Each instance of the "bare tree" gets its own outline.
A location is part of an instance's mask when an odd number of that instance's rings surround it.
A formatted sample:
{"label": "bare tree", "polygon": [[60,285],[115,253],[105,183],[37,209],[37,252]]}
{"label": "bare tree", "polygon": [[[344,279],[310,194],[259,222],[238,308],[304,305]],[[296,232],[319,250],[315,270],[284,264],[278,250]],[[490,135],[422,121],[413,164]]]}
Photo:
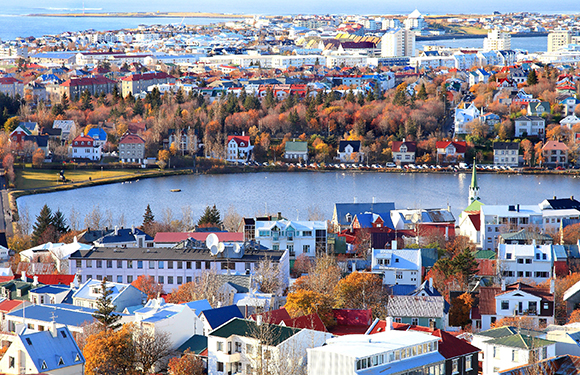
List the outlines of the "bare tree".
{"label": "bare tree", "polygon": [[23,208],[19,210],[18,220],[17,225],[17,230],[19,231],[20,235],[27,235],[30,233],[31,221],[28,208],[29,207],[25,206]]}
{"label": "bare tree", "polygon": [[191,206],[187,205],[186,206],[182,206],[181,211],[182,209],[182,218],[181,222],[182,226],[181,230],[183,231],[187,231],[191,230],[194,225],[193,216],[193,210]]}
{"label": "bare tree", "polygon": [[242,218],[233,205],[230,205],[227,211],[224,216],[223,223],[223,224],[225,228],[228,232],[234,232],[238,229],[240,222]]}
{"label": "bare tree", "polygon": [[76,208],[72,207],[71,210],[69,217],[69,221],[71,230],[74,231],[78,230],[79,228],[79,212],[74,209]]}
{"label": "bare tree", "polygon": [[281,295],[283,283],[282,278],[282,274],[280,268],[278,264],[272,261],[271,257],[266,256],[258,263],[255,270],[256,280],[259,285],[261,292],[266,293],[271,293],[277,295]]}
{"label": "bare tree", "polygon": [[72,334],[77,344],[82,351],[87,343],[88,338],[92,335],[96,334],[103,331],[103,326],[96,321],[86,321],[80,325],[82,332],[78,333],[76,332]]}
{"label": "bare tree", "polygon": [[133,330],[133,343],[135,350],[137,362],[139,366],[145,374],[150,373],[156,373],[167,368],[167,365],[169,358],[173,353],[170,335],[168,332],[156,332],[154,328],[140,327]]}
{"label": "bare tree", "polygon": [[99,205],[95,205],[92,211],[88,213],[85,217],[85,226],[88,228],[98,229],[101,228],[102,224],[103,216],[100,210],[100,209]]}
{"label": "bare tree", "polygon": [[319,206],[309,206],[308,209],[308,216],[307,220],[310,221],[324,221],[325,217],[321,210],[320,210]]}

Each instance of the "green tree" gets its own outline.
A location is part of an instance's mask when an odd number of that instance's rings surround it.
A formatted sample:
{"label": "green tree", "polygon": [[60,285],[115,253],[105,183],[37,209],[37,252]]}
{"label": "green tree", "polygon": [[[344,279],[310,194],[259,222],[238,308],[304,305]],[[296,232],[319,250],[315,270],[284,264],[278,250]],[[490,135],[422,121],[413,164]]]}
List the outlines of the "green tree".
{"label": "green tree", "polygon": [[181,89],[180,87],[175,96],[175,99],[178,104],[183,104],[185,101],[185,96],[183,92],[182,87]]}
{"label": "green tree", "polygon": [[538,78],[536,72],[532,68],[528,74],[527,81],[528,86],[530,86],[534,85],[538,83]]}
{"label": "green tree", "polygon": [[93,105],[91,101],[91,95],[89,91],[87,90],[85,90],[82,94],[80,100],[81,98],[81,104],[80,109],[83,110],[93,110]]}
{"label": "green tree", "polygon": [[200,218],[198,222],[198,226],[221,226],[222,222],[219,210],[218,210],[214,204],[213,207],[207,206],[205,209],[203,214]]}
{"label": "green tree", "polygon": [[351,88],[347,93],[345,99],[347,102],[354,103],[356,100],[355,96]]}
{"label": "green tree", "polygon": [[420,100],[426,100],[428,96],[424,83],[422,83],[417,94],[417,98]]}
{"label": "green tree", "polygon": [[118,322],[121,317],[119,314],[114,314],[116,306],[112,302],[112,296],[113,292],[111,288],[108,288],[106,282],[108,281],[104,277],[101,283],[101,296],[96,299],[96,305],[97,309],[92,316],[102,325],[105,330],[114,330],[122,326]]}
{"label": "green tree", "polygon": [[37,216],[35,224],[33,226],[32,240],[35,245],[40,241],[43,235],[53,224],[53,215],[51,209],[45,204],[42,208],[38,216]]}
{"label": "green tree", "polygon": [[4,129],[7,135],[8,134],[9,134],[17,128],[20,123],[20,121],[19,117],[15,116],[13,117],[11,117],[7,120],[6,121],[4,125]]}
{"label": "green tree", "polygon": [[145,108],[141,99],[138,98],[135,100],[135,104],[133,106],[133,114],[136,115],[143,115],[145,111]]}
{"label": "green tree", "polygon": [[52,225],[53,225],[58,236],[59,237],[69,232],[69,228],[66,222],[66,219],[63,213],[59,210],[57,210],[54,214],[52,220]]}
{"label": "green tree", "polygon": [[143,216],[143,221],[142,226],[143,230],[147,233],[153,224],[155,219],[149,204],[148,204],[146,208],[145,212]]}

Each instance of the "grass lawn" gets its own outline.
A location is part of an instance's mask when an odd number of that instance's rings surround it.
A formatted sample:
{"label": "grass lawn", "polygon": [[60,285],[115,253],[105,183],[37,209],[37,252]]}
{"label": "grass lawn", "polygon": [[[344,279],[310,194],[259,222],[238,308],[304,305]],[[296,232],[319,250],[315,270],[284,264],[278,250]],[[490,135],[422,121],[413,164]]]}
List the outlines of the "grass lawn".
{"label": "grass lawn", "polygon": [[[16,177],[15,185],[17,189],[32,189],[55,186],[64,184],[58,182],[58,170],[26,169],[15,169]],[[102,171],[98,170],[65,170],[65,177],[69,180],[68,185],[71,181],[75,183],[84,182],[90,178],[95,181],[124,177],[137,176],[147,174],[145,171],[135,170],[106,170]]]}

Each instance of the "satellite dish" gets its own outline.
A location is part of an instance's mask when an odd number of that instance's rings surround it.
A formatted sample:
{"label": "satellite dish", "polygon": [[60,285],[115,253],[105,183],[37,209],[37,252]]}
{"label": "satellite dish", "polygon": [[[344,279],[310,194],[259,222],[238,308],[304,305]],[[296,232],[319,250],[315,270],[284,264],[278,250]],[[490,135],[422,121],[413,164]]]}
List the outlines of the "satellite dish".
{"label": "satellite dish", "polygon": [[234,246],[234,252],[237,253],[235,254],[240,253],[241,247],[239,243],[235,243]]}
{"label": "satellite dish", "polygon": [[206,238],[206,244],[207,248],[211,248],[213,246],[217,246],[219,240],[216,234],[214,233],[210,233]]}
{"label": "satellite dish", "polygon": [[214,245],[210,247],[210,252],[212,256],[216,256],[218,252],[218,247],[215,245]]}
{"label": "satellite dish", "polygon": [[217,248],[218,248],[218,252],[222,253],[224,251],[225,247],[225,245],[221,242],[219,242]]}

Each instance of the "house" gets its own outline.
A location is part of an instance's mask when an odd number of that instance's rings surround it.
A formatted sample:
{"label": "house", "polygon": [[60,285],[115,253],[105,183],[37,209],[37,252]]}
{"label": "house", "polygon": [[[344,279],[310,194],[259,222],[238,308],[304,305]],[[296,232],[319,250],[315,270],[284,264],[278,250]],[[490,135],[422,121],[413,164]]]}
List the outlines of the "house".
{"label": "house", "polygon": [[301,329],[234,318],[208,334],[208,374],[215,375],[222,373],[252,373],[259,369],[268,368],[268,372],[275,373],[286,373],[291,374],[296,373],[305,366],[307,350],[322,345],[331,336],[329,333],[306,329]]}
{"label": "house", "polygon": [[486,83],[488,82],[491,75],[488,72],[481,68],[476,69],[476,70],[469,72],[469,86],[473,86],[480,83]]}
{"label": "house", "polygon": [[88,159],[93,161],[97,161],[101,159],[101,146],[98,146],[92,138],[84,135],[80,135],[73,140],[69,150],[69,156],[74,159]]}
{"label": "house", "polygon": [[354,218],[357,214],[372,213],[387,213],[395,209],[395,204],[392,202],[386,202],[376,203],[335,203],[331,223],[335,230],[335,231],[339,232],[350,227]]}
{"label": "house", "polygon": [[467,143],[464,141],[436,141],[437,155],[437,159],[438,163],[452,163],[461,161],[465,160],[465,155],[467,148]]}
{"label": "house", "polygon": [[0,296],[8,300],[30,300],[29,295],[28,296],[29,291],[40,285],[36,280],[32,282],[26,281],[26,275],[21,279],[16,279],[5,282],[0,283]]}
{"label": "house", "polygon": [[30,130],[29,130],[25,127],[20,124],[9,134],[10,141],[19,144],[23,142],[24,142],[24,137],[26,136],[30,136],[31,134]]}
{"label": "house", "polygon": [[72,120],[55,120],[53,123],[53,129],[60,129],[61,131],[61,139],[65,141],[68,140],[70,133],[75,134],[76,132],[76,123]]}
{"label": "house", "polygon": [[87,91],[93,96],[97,96],[102,93],[106,95],[112,93],[114,88],[117,84],[117,82],[103,76],[95,76],[91,77],[86,77],[70,78],[58,86],[58,96],[60,99],[65,93],[70,100],[78,100],[85,91]]}
{"label": "house", "polygon": [[288,250],[290,258],[294,258],[304,254],[310,257],[314,257],[318,254],[324,254],[327,250],[327,221],[293,221],[282,219],[274,221],[255,221],[254,240],[269,249],[276,250]]}
{"label": "house", "polygon": [[555,342],[538,337],[543,333],[526,330],[521,330],[516,327],[503,327],[492,329],[477,333],[473,335],[472,345],[482,349],[482,375],[495,375],[507,369],[532,363],[555,356]]}
{"label": "house", "polygon": [[383,214],[375,213],[362,213],[357,215],[356,214],[351,226],[353,231],[355,231],[358,229],[383,228],[385,227],[394,229],[390,216],[390,213],[381,213]]}
{"label": "house", "polygon": [[401,331],[416,331],[430,334],[441,339],[438,343],[437,350],[445,359],[445,371],[440,374],[453,374],[474,375],[478,374],[479,369],[478,354],[480,349],[457,337],[440,329],[430,329],[423,327],[406,324],[397,323],[393,323],[391,317],[384,320],[375,319],[373,323],[366,334],[371,335],[381,332],[394,330]]}
{"label": "house", "polygon": [[529,102],[527,110],[527,114],[530,116],[541,116],[545,114],[549,114],[551,112],[550,109],[550,103],[548,102]]}
{"label": "house", "polygon": [[34,304],[51,304],[72,303],[72,297],[74,290],[71,286],[59,285],[45,285],[36,288],[29,291],[29,295],[30,301]]}
{"label": "house", "polygon": [[542,152],[544,157],[544,161],[545,165],[552,166],[567,166],[568,162],[568,155],[569,149],[565,143],[558,141],[553,141],[551,140],[546,142],[542,148]]}
{"label": "house", "polygon": [[553,266],[552,249],[551,245],[537,245],[535,242],[529,245],[511,244],[498,244],[498,269],[503,280],[507,283],[513,283],[519,280],[523,280],[537,284],[540,284],[551,279],[552,277]]}
{"label": "house", "polygon": [[570,96],[560,101],[559,104],[563,106],[563,111],[565,116],[573,115],[575,112],[576,107],[580,104],[580,99],[578,99],[572,96]]}
{"label": "house", "polygon": [[0,77],[0,92],[10,97],[14,97],[18,94],[20,97],[24,97],[24,83],[16,78],[7,76],[2,76],[4,77]]}
{"label": "house", "polygon": [[107,141],[107,134],[105,130],[103,128],[99,127],[94,127],[90,129],[89,129],[87,133],[85,135],[92,138],[94,140],[94,144],[98,146],[103,147]]}
{"label": "house", "polygon": [[423,332],[409,331],[386,330],[372,335],[361,334],[340,336],[326,340],[325,345],[316,347],[308,350],[308,375],[317,375],[390,374],[421,373],[426,374],[445,374],[444,366],[445,358],[438,351],[439,338]]}
{"label": "house", "polygon": [[480,209],[483,204],[479,200],[475,199],[469,206],[465,208],[460,215],[458,221],[459,231],[460,235],[468,237],[474,243],[478,245],[481,237]]}
{"label": "house", "polygon": [[118,147],[119,151],[119,160],[123,163],[137,163],[142,164],[145,159],[145,142],[140,136],[133,134],[125,134],[119,141]]}
{"label": "house", "polygon": [[545,119],[541,117],[537,116],[521,116],[515,119],[515,137],[519,138],[524,137],[531,137],[533,136],[541,138],[545,137]]}
{"label": "house", "polygon": [[116,225],[113,231],[94,241],[94,245],[97,247],[153,247],[153,238],[140,229],[132,227],[128,228],[118,227]]}
{"label": "house", "polygon": [[49,155],[49,144],[48,146],[49,136],[47,135],[25,135],[23,139],[24,142],[30,142],[34,145],[35,149],[41,149],[43,152],[45,156]]}
{"label": "house", "polygon": [[476,310],[472,309],[472,317],[475,327],[479,327],[483,330],[489,329],[493,323],[505,317],[512,317],[515,315],[524,315],[532,319],[535,325],[539,327],[544,327],[554,322],[554,302],[553,283],[551,288],[539,287],[533,287],[521,282],[508,285],[503,281],[500,287],[480,287],[479,296],[479,317]]}
{"label": "house", "polygon": [[285,151],[284,158],[288,159],[292,159],[299,160],[306,162],[308,161],[308,142],[302,141],[287,141],[285,144]]}
{"label": "house", "polygon": [[251,146],[250,137],[242,135],[243,136],[229,136],[226,145],[226,160],[232,162],[244,162],[250,160],[252,157],[252,151],[255,146]]}
{"label": "house", "polygon": [[480,224],[481,226],[479,243],[484,250],[495,250],[498,243],[500,233],[514,231],[531,226],[542,226],[543,222],[542,211],[538,205],[516,205],[482,205],[480,211]]}
{"label": "house", "polygon": [[171,341],[171,348],[175,349],[183,344],[194,335],[203,335],[203,323],[199,316],[186,304],[179,304],[165,303],[164,298],[155,298],[150,300],[141,308],[134,311],[135,322],[138,327],[157,334],[168,334]]}
{"label": "house", "polygon": [[580,124],[580,118],[573,114],[567,116],[560,121],[560,125],[565,126],[569,129],[573,129],[575,125]]}
{"label": "house", "polygon": [[448,325],[448,315],[450,306],[442,296],[419,296],[409,295],[405,296],[399,295],[390,295],[387,304],[387,316],[393,319],[394,322],[426,327],[434,329],[436,328],[447,329]]}
{"label": "house", "polygon": [[224,324],[234,318],[239,318],[243,319],[243,316],[239,308],[235,305],[230,305],[226,306],[220,307],[202,311],[199,315],[203,325],[203,335],[206,336],[212,331],[216,329]]}
{"label": "house", "polygon": [[414,164],[416,155],[417,147],[416,142],[410,141],[406,141],[404,138],[403,141],[392,141],[392,157],[394,162],[398,165],[410,164]]}
{"label": "house", "polygon": [[[131,285],[106,281],[106,288],[112,292],[109,297],[111,298],[111,302],[115,307],[115,311],[122,312],[125,308],[139,305],[143,305],[147,298],[147,295],[138,289]],[[78,306],[91,308],[96,308],[98,299],[102,296],[101,281],[95,280],[88,280],[72,295],[73,305]]]}
{"label": "house", "polygon": [[168,136],[167,140],[164,140],[164,147],[170,148],[173,144],[182,155],[186,154],[193,154],[197,153],[198,149],[197,138],[194,131],[188,127],[180,130],[172,128],[168,130]]}
{"label": "house", "polygon": [[552,245],[553,239],[551,236],[534,231],[526,228],[516,232],[504,233],[500,234],[499,239],[499,244],[507,244],[530,245]]}
{"label": "house", "polygon": [[463,103],[455,108],[454,121],[454,126],[455,134],[470,134],[472,130],[468,128],[467,124],[475,120],[479,119],[481,112],[474,104],[473,102],[469,103]]}
{"label": "house", "polygon": [[480,122],[487,125],[489,129],[489,132],[495,132],[495,125],[501,123],[501,119],[500,116],[494,113],[488,112],[489,113],[484,113],[479,117]]}
{"label": "house", "polygon": [[150,72],[152,73],[132,74],[122,78],[120,82],[121,84],[121,94],[124,98],[131,94],[131,95],[135,96],[143,92],[147,92],[149,86],[168,83],[171,84],[175,84],[176,78],[164,72]]}
{"label": "house", "polygon": [[66,304],[35,305],[33,304],[6,314],[7,326],[8,331],[14,332],[25,323],[28,330],[39,331],[46,331],[48,326],[49,328],[54,321],[57,327],[67,327],[71,332],[82,333],[85,325],[92,323],[94,320],[93,314],[96,310],[88,308]]}
{"label": "house", "polygon": [[391,249],[372,249],[372,255],[371,272],[378,273],[383,275],[383,285],[406,285],[413,286],[413,290],[419,288],[421,284],[422,270],[422,258],[420,249],[405,249],[401,250]]}
{"label": "house", "polygon": [[65,327],[57,328],[53,323],[48,330],[40,332],[30,332],[26,330],[16,335],[10,344],[0,362],[0,372],[7,374],[45,374],[56,375],[79,374],[84,373],[84,369],[85,359],[82,352],[76,343],[71,332]]}
{"label": "house", "polygon": [[580,357],[567,354],[552,357],[530,364],[516,367],[499,372],[499,375],[525,375],[535,373],[546,375],[573,374],[580,373]]}
{"label": "house", "polygon": [[500,166],[504,166],[517,167],[519,164],[519,152],[520,142],[493,142],[494,160],[494,165]]}
{"label": "house", "polygon": [[431,232],[437,232],[447,237],[455,235],[455,219],[449,208],[443,209],[434,208],[432,209],[397,209],[391,211],[391,218],[393,226],[396,230],[413,230],[422,235],[427,235]]}
{"label": "house", "polygon": [[38,135],[40,130],[39,126],[37,122],[20,122],[19,126],[20,125],[24,127],[29,130],[31,136],[32,135]]}
{"label": "house", "polygon": [[355,162],[355,163],[362,162],[364,158],[364,154],[362,153],[361,146],[361,141],[355,140],[350,141],[348,140],[341,140],[337,151],[338,153],[338,159],[342,162],[350,163]]}
{"label": "house", "polygon": [[556,342],[556,355],[564,355],[568,354],[576,356],[580,354],[580,323],[569,323],[564,325],[552,325],[546,328],[546,339]]}
{"label": "house", "polygon": [[59,272],[64,274],[68,274],[68,259],[70,255],[79,250],[89,250],[92,246],[90,245],[79,243],[75,237],[72,243],[45,243],[20,252],[21,262],[30,262],[33,266],[33,271],[39,263],[45,263],[49,262],[54,264],[54,272]]}

